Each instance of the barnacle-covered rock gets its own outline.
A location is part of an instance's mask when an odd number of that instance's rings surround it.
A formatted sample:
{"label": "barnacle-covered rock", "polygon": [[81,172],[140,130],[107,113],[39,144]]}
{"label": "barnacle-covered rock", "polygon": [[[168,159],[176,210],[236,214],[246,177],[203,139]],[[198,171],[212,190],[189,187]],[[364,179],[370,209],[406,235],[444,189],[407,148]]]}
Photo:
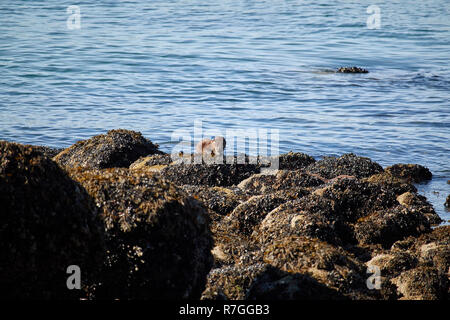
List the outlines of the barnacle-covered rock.
{"label": "barnacle-covered rock", "polygon": [[161,169],[165,166],[170,164],[172,162],[171,155],[169,154],[152,154],[154,155],[144,156],[146,157],[141,157],[132,163],[129,167],[132,170],[139,170],[144,169],[155,168],[159,166]]}
{"label": "barnacle-covered rock", "polygon": [[210,251],[212,247],[212,241],[205,212],[197,201],[189,197],[180,189],[156,175],[144,171],[114,168],[99,170],[84,170],[76,169],[69,172],[73,178],[80,182],[94,199],[101,212],[101,216],[107,232],[107,241],[108,255],[99,285],[94,295],[99,298],[136,298],[157,299],[198,298],[203,290],[207,275],[212,264],[212,257]]}
{"label": "barnacle-covered rock", "polygon": [[394,164],[394,165],[387,167],[385,171],[395,177],[406,180],[406,181],[411,182],[417,183],[428,180],[432,179],[432,174],[429,169],[421,165],[415,164]]}
{"label": "barnacle-covered rock", "polygon": [[340,221],[335,219],[336,215],[331,201],[316,195],[311,195],[300,199],[287,202],[281,205],[266,215],[262,221],[252,234],[252,238],[258,243],[265,245],[269,244],[278,239],[294,235],[315,238],[332,243],[341,244],[342,241],[351,242],[352,233],[350,228]]}
{"label": "barnacle-covered rock", "polygon": [[279,169],[282,170],[300,170],[305,168],[309,165],[315,162],[314,158],[306,154],[298,152],[292,152],[292,151],[286,154],[282,154],[278,157],[279,165]]}
{"label": "barnacle-covered rock", "polygon": [[95,168],[99,169],[117,167],[128,167],[141,156],[145,156],[150,154],[161,153],[158,149],[158,145],[154,144],[145,138],[140,133],[127,130],[120,129],[109,131],[105,134],[98,135],[86,140],[79,141],[70,147],[59,153],[54,159],[58,164],[72,168],[78,167],[89,168]]}
{"label": "barnacle-covered rock", "polygon": [[178,185],[190,185],[213,186],[220,186],[225,187],[235,185],[255,173],[260,172],[260,166],[255,164],[230,164],[226,163],[220,164],[197,164],[176,164],[165,167],[161,171],[161,175],[166,179]]}
{"label": "barnacle-covered rock", "polygon": [[272,265],[286,272],[308,274],[320,283],[345,294],[354,293],[353,291],[366,291],[366,267],[353,256],[341,248],[316,239],[294,236],[289,236],[275,241],[266,248],[264,255],[264,262]]}
{"label": "barnacle-covered rock", "polygon": [[405,207],[400,205],[388,209],[377,211],[359,219],[354,227],[356,239],[362,244],[370,244],[377,243],[381,244],[386,248],[392,245],[396,241],[409,236],[418,236],[423,233],[431,231],[429,220],[425,215],[416,211],[412,211]]}
{"label": "barnacle-covered rock", "polygon": [[351,153],[349,154],[345,154],[338,158],[332,157],[326,157],[308,166],[305,170],[311,173],[317,174],[326,179],[331,179],[341,175],[355,176],[357,178],[362,178],[369,177],[375,174],[383,172],[383,168],[377,163],[365,157],[360,157]]}
{"label": "barnacle-covered rock", "polygon": [[445,275],[439,273],[435,268],[425,266],[421,266],[404,272],[397,277],[392,279],[391,282],[397,286],[397,290],[402,297],[399,299],[406,300],[431,300],[448,299],[448,280]]}
{"label": "barnacle-covered rock", "polygon": [[387,189],[393,191],[396,195],[400,195],[406,192],[413,192],[411,193],[417,192],[417,188],[413,184],[409,183],[407,179],[403,179],[396,177],[391,174],[387,172],[382,172],[361,180],[368,182],[381,185]]}
{"label": "barnacle-covered rock", "polygon": [[408,192],[402,194],[397,197],[397,201],[402,205],[413,211],[417,211],[421,213],[428,218],[431,225],[436,225],[442,222],[442,219],[438,216],[433,208],[433,206],[429,203],[425,197],[416,193]]}
{"label": "barnacle-covered rock", "polygon": [[208,279],[206,287],[202,295],[202,300],[221,300],[225,299],[230,300],[242,300],[246,298],[247,291],[257,277],[267,271],[270,266],[263,263],[257,263],[255,264],[246,266],[242,265],[229,265],[218,268],[212,269],[208,275]]}
{"label": "barnacle-covered rock", "polygon": [[282,192],[278,192],[276,193],[254,196],[237,206],[229,215],[225,217],[222,223],[227,224],[230,230],[234,230],[244,236],[250,236],[254,230],[265,217],[268,213],[283,203],[293,199],[302,197],[303,194]]}
{"label": "barnacle-covered rock", "polygon": [[303,193],[307,190],[302,190],[300,189],[309,188],[313,188],[326,183],[326,180],[316,176],[305,173],[299,170],[295,171],[279,170],[274,174],[268,174],[262,173],[253,175],[247,179],[242,181],[238,186],[241,189],[251,194],[257,195],[258,194],[266,194],[279,191],[295,191]]}
{"label": "barnacle-covered rock", "polygon": [[231,212],[239,205],[247,200],[250,196],[238,188],[234,187],[213,187],[190,185],[184,185],[180,187],[186,191],[189,195],[203,203],[204,206],[209,210],[213,211],[218,214],[219,217],[223,217]]}
{"label": "barnacle-covered rock", "polygon": [[349,299],[342,294],[335,289],[330,288],[319,282],[308,274],[293,273],[289,273],[274,267],[270,267],[260,274],[258,276],[252,283],[246,294],[246,299],[249,300],[338,300]]}
{"label": "barnacle-covered rock", "polygon": [[[103,245],[103,229],[93,200],[79,184],[71,180],[65,172],[54,162],[43,154],[38,148],[0,141],[0,148],[0,289],[0,297],[5,298],[61,299],[86,297],[86,291],[91,284],[102,261]],[[65,272],[70,265],[77,265],[81,271],[82,290],[69,290],[66,284],[67,279],[70,275]]]}

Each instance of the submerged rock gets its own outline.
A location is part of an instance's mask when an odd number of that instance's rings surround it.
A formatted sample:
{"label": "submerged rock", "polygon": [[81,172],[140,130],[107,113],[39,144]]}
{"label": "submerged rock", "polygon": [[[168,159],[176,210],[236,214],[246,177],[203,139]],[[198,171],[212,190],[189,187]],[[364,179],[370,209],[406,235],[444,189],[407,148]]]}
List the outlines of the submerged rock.
{"label": "submerged rock", "polygon": [[450,208],[450,193],[447,197],[446,201],[444,205],[449,208]]}
{"label": "submerged rock", "polygon": [[398,178],[403,179],[409,182],[419,183],[428,180],[432,180],[432,174],[429,169],[423,166],[416,164],[397,164],[387,167],[385,171],[393,176]]}
{"label": "submerged rock", "polygon": [[354,66],[352,67],[341,67],[337,69],[337,72],[340,73],[368,73],[369,71],[363,68],[358,67]]}
{"label": "submerged rock", "polygon": [[107,241],[108,255],[99,285],[95,293],[95,297],[112,299],[117,298],[128,299],[132,298],[159,299],[199,298],[206,280],[206,276],[212,265],[211,247],[212,241],[205,212],[197,201],[187,196],[183,191],[156,175],[143,171],[115,168],[111,169],[84,171],[80,169],[70,171],[71,176],[81,183],[95,200],[101,212],[101,217],[107,232]]}
{"label": "submerged rock", "polygon": [[349,154],[345,154],[338,158],[332,157],[326,157],[312,164],[306,168],[306,171],[317,174],[326,179],[331,179],[343,175],[354,176],[357,178],[362,178],[369,177],[375,174],[383,172],[383,168],[377,163],[365,157],[360,157],[351,153]]}
{"label": "submerged rock", "polygon": [[111,130],[104,134],[98,135],[86,140],[79,141],[70,147],[59,153],[54,159],[60,165],[72,168],[79,167],[95,169],[99,169],[117,167],[128,167],[141,156],[152,154],[162,153],[158,149],[158,145],[156,145],[142,136],[141,133],[120,129],[118,130]]}
{"label": "submerged rock", "polygon": [[[86,291],[93,282],[102,260],[104,250],[103,243],[103,229],[93,200],[79,184],[72,181],[60,167],[37,148],[1,141],[0,146],[0,225],[0,297],[11,299],[61,299],[86,297]],[[82,290],[69,290],[66,284],[67,278],[71,275],[66,273],[67,268],[72,265],[80,266],[81,272]]]}

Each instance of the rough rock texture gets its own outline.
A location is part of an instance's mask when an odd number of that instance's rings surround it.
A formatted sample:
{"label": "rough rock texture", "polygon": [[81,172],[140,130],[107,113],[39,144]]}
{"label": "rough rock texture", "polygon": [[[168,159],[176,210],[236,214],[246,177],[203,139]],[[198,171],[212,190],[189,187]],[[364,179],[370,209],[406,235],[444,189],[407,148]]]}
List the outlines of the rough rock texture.
{"label": "rough rock texture", "polygon": [[399,276],[391,280],[397,287],[398,292],[403,296],[399,299],[410,300],[435,300],[447,298],[448,293],[444,290],[447,280],[444,275],[438,273],[435,268],[422,266],[404,272]]}
{"label": "rough rock texture", "polygon": [[391,245],[396,241],[411,235],[413,236],[417,236],[430,230],[430,225],[428,220],[424,215],[417,212],[411,211],[401,205],[385,210],[378,211],[360,219],[355,226],[355,234],[358,241],[362,244],[372,244],[377,243],[382,244],[385,248]]}
{"label": "rough rock texture", "polygon": [[444,205],[449,208],[450,208],[450,193],[447,197],[446,201]]}
{"label": "rough rock texture", "polygon": [[397,197],[397,200],[399,203],[412,211],[417,211],[424,215],[429,221],[430,225],[435,225],[441,223],[442,219],[438,216],[433,208],[433,206],[429,203],[425,197],[416,193],[409,192],[405,192]]}
{"label": "rough rock texture", "polygon": [[223,221],[224,224],[228,224],[230,229],[234,229],[243,236],[250,236],[254,230],[265,217],[268,213],[283,203],[294,198],[297,198],[297,195],[280,192],[271,194],[254,196],[237,206]]}
{"label": "rough rock texture", "polygon": [[372,175],[383,172],[383,168],[378,164],[365,157],[359,157],[351,153],[349,154],[345,154],[338,158],[332,157],[324,157],[323,159],[312,164],[305,169],[309,172],[317,174],[324,178],[329,179],[342,175],[354,176],[357,178],[362,178],[369,177]]}
{"label": "rough rock texture", "polygon": [[[72,181],[58,165],[33,146],[27,146],[1,141],[0,146],[0,271],[0,298],[62,299],[83,297],[87,288],[91,283],[102,260],[103,244],[103,230],[93,200],[80,185]],[[69,275],[65,272],[70,265],[78,265],[82,271],[82,282],[83,290],[68,290],[66,282]]]}
{"label": "rough rock texture", "polygon": [[215,212],[221,217],[226,215],[231,212],[239,205],[247,200],[250,196],[238,188],[224,187],[209,187],[190,185],[184,185],[180,187],[186,191],[189,195],[203,203],[203,204],[207,209]]}
{"label": "rough rock texture", "polygon": [[107,232],[107,241],[108,255],[99,285],[94,295],[99,298],[137,298],[156,299],[199,298],[204,286],[207,274],[212,264],[212,257],[210,252],[212,245],[206,214],[200,204],[172,184],[144,171],[130,171],[126,169],[115,168],[100,170],[87,170],[75,169],[70,172],[73,178],[80,182],[94,199],[101,212],[101,216]]}
{"label": "rough rock texture", "polygon": [[263,263],[259,263],[249,266],[243,266],[235,265],[212,269],[208,276],[206,288],[202,295],[202,300],[241,300],[245,299],[248,290],[255,278],[267,271],[267,269],[271,267]]}
{"label": "rough rock texture", "polygon": [[381,172],[383,173],[376,174],[361,180],[368,182],[381,185],[388,189],[392,190],[396,195],[400,195],[406,192],[417,192],[417,188],[413,184],[409,183],[407,179],[401,179],[392,175],[387,172]]}
{"label": "rough rock texture", "polygon": [[141,133],[120,129],[118,130],[111,130],[104,134],[98,135],[86,140],[79,141],[70,147],[59,153],[54,159],[59,165],[70,167],[97,168],[97,169],[117,167],[128,167],[141,156],[145,156],[150,154],[161,153],[158,149],[158,145],[153,144],[152,142],[144,138]]}
{"label": "rough rock texture", "polygon": [[168,166],[161,170],[161,175],[166,179],[178,185],[191,185],[214,186],[230,186],[238,184],[239,182],[260,171],[260,167],[258,165],[248,164],[210,164],[206,165],[200,164],[176,164]]}
{"label": "rough rock texture", "polygon": [[163,167],[164,166],[168,165],[172,162],[171,155],[169,154],[156,154],[148,156],[142,157],[141,157],[132,163],[129,168],[133,170],[147,169],[152,167],[159,166]]}
{"label": "rough rock texture", "polygon": [[52,158],[64,150],[64,148],[55,148],[44,146],[32,146],[34,149],[41,152],[46,156],[50,158]]}
{"label": "rough rock texture", "polygon": [[345,294],[365,287],[366,274],[366,270],[365,266],[349,253],[342,249],[316,239],[295,236],[291,236],[277,240],[267,247],[264,254],[264,262],[272,265],[288,273],[298,273],[307,274],[319,282],[330,288]]}
{"label": "rough rock texture", "polygon": [[309,165],[315,162],[315,159],[307,154],[295,152],[290,152],[286,154],[281,154],[278,159],[279,161],[279,169],[282,170],[298,170],[306,168]]}
{"label": "rough rock texture", "polygon": [[389,167],[387,167],[385,171],[395,177],[402,179],[404,179],[409,182],[419,183],[420,182],[432,179],[432,173],[426,167],[416,164],[396,164]]}
{"label": "rough rock texture", "polygon": [[266,174],[262,173],[253,175],[247,179],[242,181],[238,186],[241,189],[251,194],[257,195],[258,194],[266,194],[279,191],[293,191],[298,192],[301,194],[305,192],[302,188],[316,187],[325,183],[325,180],[319,177],[305,173],[299,170],[295,171],[280,170],[275,174]]}
{"label": "rough rock texture", "polygon": [[338,300],[347,299],[342,294],[335,290],[324,285],[309,275],[296,273],[292,274],[272,267],[260,275],[254,280],[247,293],[246,299],[251,300]]}

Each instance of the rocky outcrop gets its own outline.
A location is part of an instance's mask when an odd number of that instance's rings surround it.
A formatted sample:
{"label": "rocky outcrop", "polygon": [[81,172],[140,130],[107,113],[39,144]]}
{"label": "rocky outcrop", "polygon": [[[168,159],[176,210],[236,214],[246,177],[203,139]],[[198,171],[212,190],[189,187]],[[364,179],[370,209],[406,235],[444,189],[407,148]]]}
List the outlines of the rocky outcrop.
{"label": "rocky outcrop", "polygon": [[158,149],[158,145],[156,145],[142,136],[141,133],[120,129],[118,130],[111,130],[104,134],[98,135],[86,140],[79,141],[70,147],[59,153],[54,159],[60,165],[72,168],[79,167],[95,169],[111,168],[116,167],[128,167],[139,158],[150,154],[161,153]]}
{"label": "rocky outcrop", "polygon": [[71,176],[86,188],[99,208],[106,231],[107,256],[99,283],[93,295],[97,298],[120,299],[140,298],[155,299],[199,298],[204,286],[207,274],[212,264],[212,257],[210,251],[212,247],[212,240],[209,230],[207,216],[199,203],[186,195],[183,191],[158,176],[142,171],[114,168],[101,170],[86,170],[76,169],[70,171]]}
{"label": "rocky outcrop", "polygon": [[[60,167],[37,148],[0,141],[0,205],[1,209],[0,246],[0,297],[11,299],[54,299],[83,298],[98,275],[104,250],[103,243],[103,229],[93,200],[79,184],[71,180]],[[67,268],[72,265],[78,266],[82,273],[81,282],[82,290],[69,290],[66,284],[67,278],[71,275],[66,273]]]}
{"label": "rocky outcrop", "polygon": [[341,67],[337,69],[337,72],[340,73],[368,73],[369,71],[363,68],[358,67],[354,66],[352,67]]}
{"label": "rocky outcrop", "polygon": [[426,168],[420,165],[416,164],[396,164],[386,168],[386,172],[397,178],[407,180],[405,181],[417,183],[428,180],[432,179],[432,173]]}

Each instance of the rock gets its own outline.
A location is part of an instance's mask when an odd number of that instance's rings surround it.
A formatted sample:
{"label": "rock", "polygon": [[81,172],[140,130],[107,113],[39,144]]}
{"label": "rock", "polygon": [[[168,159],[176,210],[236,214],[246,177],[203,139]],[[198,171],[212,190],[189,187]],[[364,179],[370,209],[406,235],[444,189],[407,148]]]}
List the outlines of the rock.
{"label": "rock", "polygon": [[248,164],[176,164],[168,166],[161,170],[161,175],[166,179],[178,185],[190,185],[213,186],[218,186],[225,187],[235,185],[255,173],[259,172],[260,168],[258,165]]}
{"label": "rock", "polygon": [[342,249],[316,239],[294,236],[289,236],[275,241],[267,247],[264,253],[264,262],[274,266],[285,272],[307,274],[328,288],[336,290],[342,294],[347,294],[353,291],[366,291],[366,270],[365,266],[349,253]]}
{"label": "rock", "polygon": [[446,201],[444,205],[449,208],[450,208],[450,193],[447,197]]}
{"label": "rock", "polygon": [[42,153],[49,158],[52,158],[64,150],[64,148],[55,148],[44,146],[32,146],[34,149]]}
{"label": "rock", "polygon": [[128,167],[141,156],[145,156],[151,154],[161,153],[158,149],[158,145],[153,144],[152,142],[144,138],[141,133],[120,129],[118,130],[111,130],[104,134],[98,135],[86,140],[79,141],[75,144],[58,154],[54,159],[58,164],[72,168],[79,167],[95,169],[111,168],[116,167]]}
{"label": "rock", "polygon": [[384,210],[377,211],[365,217],[359,219],[355,225],[354,224],[355,235],[360,244],[372,244],[377,243],[381,244],[386,248],[390,246],[396,241],[409,236],[417,236],[431,230],[429,222],[426,216],[418,212],[410,210],[402,206],[398,206]]}
{"label": "rock", "polygon": [[101,216],[107,233],[107,241],[108,253],[100,283],[94,297],[112,299],[164,299],[199,298],[204,288],[206,277],[212,265],[212,258],[211,254],[212,242],[205,211],[197,201],[187,196],[183,191],[154,174],[144,171],[117,168],[98,170],[84,170],[78,169],[69,171],[73,178],[80,182],[94,199],[102,214]]}
{"label": "rock", "polygon": [[141,157],[132,163],[129,167],[132,170],[139,170],[144,169],[155,168],[155,166],[159,166],[162,168],[161,169],[165,166],[170,164],[172,162],[171,155],[169,154],[154,154],[149,156]]}
{"label": "rock", "polygon": [[350,228],[333,218],[336,216],[332,202],[317,195],[310,196],[306,196],[300,199],[287,202],[281,205],[269,213],[255,230],[252,236],[255,242],[265,245],[271,244],[275,240],[295,235],[311,238],[317,238],[323,241],[335,244],[340,244],[344,241],[351,242],[352,233]]}
{"label": "rock", "polygon": [[393,176],[398,178],[403,179],[409,182],[419,183],[423,181],[430,180],[432,179],[432,173],[427,168],[417,164],[397,164],[387,167],[385,171]]}
{"label": "rock", "polygon": [[[0,246],[0,297],[10,299],[61,299],[86,297],[86,291],[96,276],[103,257],[103,231],[93,200],[79,184],[72,181],[60,167],[37,148],[0,141],[0,205],[1,209]],[[81,270],[82,290],[68,290],[66,282],[70,275],[65,272],[70,265],[78,265]]]}
{"label": "rock", "polygon": [[265,217],[268,213],[283,203],[293,198],[297,198],[297,196],[280,192],[271,194],[253,196],[245,202],[239,205],[226,217],[224,219],[223,223],[229,225],[230,230],[234,230],[244,236],[249,236]]}
{"label": "rock", "polygon": [[417,188],[413,185],[409,183],[407,179],[401,179],[392,175],[387,172],[381,172],[383,173],[376,174],[361,180],[368,182],[382,185],[386,189],[393,191],[396,195],[400,195],[406,192],[410,192],[415,193],[417,192]]}
{"label": "rock", "polygon": [[295,171],[280,170],[275,174],[266,174],[262,173],[253,175],[245,180],[238,184],[238,188],[242,189],[250,194],[256,195],[261,194],[267,194],[279,191],[292,191],[299,192],[299,194],[304,194],[308,192],[302,189],[309,188],[313,188],[321,185],[325,183],[325,180],[315,176],[303,172],[299,170]]}
{"label": "rock", "polygon": [[391,251],[400,252],[406,252],[415,256],[421,265],[425,266],[434,267],[439,273],[446,274],[450,268],[450,225],[440,226],[432,230],[431,232],[422,234],[417,238],[411,237],[398,241],[393,244]]}
{"label": "rock", "polygon": [[378,210],[384,210],[398,204],[395,195],[391,190],[387,189],[380,185],[370,183],[355,179],[340,179],[335,181],[321,190],[318,190],[314,193],[319,193],[325,198],[332,201],[335,209],[336,215],[340,217],[343,221],[350,222],[354,222],[358,219]]}
{"label": "rock", "polygon": [[220,268],[212,269],[208,276],[206,288],[202,295],[202,300],[221,300],[225,299],[230,300],[241,300],[245,299],[248,290],[255,278],[264,273],[269,267],[267,264],[260,263],[248,266],[238,266],[234,265],[230,266],[225,266]]}
{"label": "rock", "polygon": [[238,188],[224,187],[208,187],[192,185],[184,185],[180,187],[189,194],[189,195],[203,203],[203,204],[207,209],[217,213],[219,218],[220,218],[230,213],[239,205],[247,200],[250,196]]}
{"label": "rock", "polygon": [[308,275],[304,274],[292,274],[285,272],[273,267],[271,267],[261,274],[254,280],[247,293],[246,298],[248,300],[339,300],[346,299],[345,297],[334,289],[327,287]]}
{"label": "rock", "polygon": [[418,263],[417,258],[413,255],[407,252],[400,252],[390,251],[389,253],[379,254],[374,257],[369,261],[366,264],[369,269],[374,266],[378,267],[380,271],[380,275],[384,277],[395,277],[399,275],[403,272],[411,269],[416,267]]}
{"label": "rock", "polygon": [[359,157],[351,153],[349,154],[345,154],[338,158],[332,157],[325,157],[321,160],[309,165],[305,170],[308,172],[317,174],[326,179],[331,179],[341,175],[355,176],[357,178],[362,178],[369,177],[375,174],[383,172],[383,168],[377,163],[372,161],[368,158],[363,157]]}
{"label": "rock", "polygon": [[404,272],[399,276],[391,280],[397,287],[398,292],[403,296],[401,299],[414,300],[435,300],[447,298],[448,286],[448,280],[443,275],[438,273],[434,268],[426,267],[421,266]]}
{"label": "rock", "polygon": [[282,170],[300,170],[305,168],[309,165],[315,162],[315,159],[307,154],[296,152],[295,153],[291,151],[292,152],[290,152],[286,154],[281,154],[278,159],[279,161],[279,169]]}
{"label": "rock", "polygon": [[436,213],[433,207],[427,200],[425,197],[416,193],[406,192],[397,197],[397,201],[402,205],[413,211],[419,212],[426,216],[429,221],[430,225],[436,225],[442,222],[442,220]]}
{"label": "rock", "polygon": [[359,67],[353,66],[355,67],[341,67],[337,69],[337,72],[340,73],[368,73],[369,71],[365,69]]}

